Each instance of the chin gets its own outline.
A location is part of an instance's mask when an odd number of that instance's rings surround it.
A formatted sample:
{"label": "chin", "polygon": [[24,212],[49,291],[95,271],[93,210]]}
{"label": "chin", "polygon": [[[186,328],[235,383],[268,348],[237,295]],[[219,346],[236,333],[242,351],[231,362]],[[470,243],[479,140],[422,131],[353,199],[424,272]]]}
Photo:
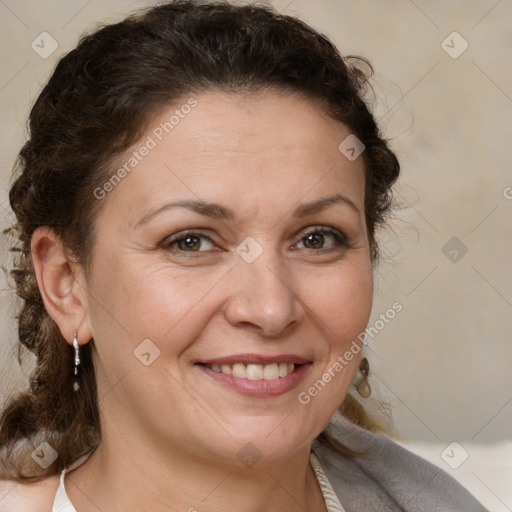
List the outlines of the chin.
{"label": "chin", "polygon": [[[322,426],[306,425],[304,421],[293,420],[293,414],[259,417],[248,417],[236,424],[229,425],[229,431],[232,437],[224,437],[224,446],[221,454],[225,458],[227,454],[233,454],[235,457],[228,457],[232,463],[248,465],[248,459],[254,462],[257,458],[258,463],[272,465],[288,459],[300,450],[308,449],[311,443],[321,430]],[[210,447],[217,452],[222,443],[220,439],[218,443]]]}

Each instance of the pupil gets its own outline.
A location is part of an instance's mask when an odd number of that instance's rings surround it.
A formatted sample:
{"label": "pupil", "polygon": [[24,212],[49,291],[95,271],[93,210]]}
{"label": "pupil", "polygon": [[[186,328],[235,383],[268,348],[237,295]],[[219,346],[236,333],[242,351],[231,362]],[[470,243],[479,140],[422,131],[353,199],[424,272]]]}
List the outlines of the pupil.
{"label": "pupil", "polygon": [[323,244],[323,235],[319,234],[312,234],[307,236],[307,243],[310,247],[317,248],[321,248]]}
{"label": "pupil", "polygon": [[181,242],[182,248],[187,249],[197,250],[198,248],[198,237],[193,236],[189,236],[181,240]]}

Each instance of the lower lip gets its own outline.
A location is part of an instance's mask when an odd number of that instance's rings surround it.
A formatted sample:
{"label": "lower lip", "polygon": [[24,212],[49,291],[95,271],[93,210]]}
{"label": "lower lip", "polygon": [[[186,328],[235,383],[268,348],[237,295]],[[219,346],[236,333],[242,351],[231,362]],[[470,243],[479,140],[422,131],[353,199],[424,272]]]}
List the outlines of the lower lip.
{"label": "lower lip", "polygon": [[312,363],[306,364],[296,365],[294,372],[292,374],[272,380],[253,380],[234,377],[235,376],[213,371],[205,365],[198,365],[201,370],[209,377],[222,384],[233,389],[242,395],[257,398],[275,397],[286,393],[292,390],[299,385]]}

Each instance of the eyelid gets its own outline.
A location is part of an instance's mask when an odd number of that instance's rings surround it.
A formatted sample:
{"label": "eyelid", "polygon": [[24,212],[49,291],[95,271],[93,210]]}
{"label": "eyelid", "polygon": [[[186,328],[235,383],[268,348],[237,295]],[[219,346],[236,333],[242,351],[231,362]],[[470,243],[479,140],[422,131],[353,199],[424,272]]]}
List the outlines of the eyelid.
{"label": "eyelid", "polygon": [[303,233],[307,235],[307,234],[319,232],[326,232],[333,233],[333,232],[341,235],[344,236],[342,232],[338,229],[332,226],[319,224],[320,225],[314,225],[306,227],[300,230],[297,234],[298,235],[303,234]]}
{"label": "eyelid", "polygon": [[[205,233],[201,232],[201,228],[196,229],[187,229],[176,233],[165,238],[159,245],[162,249],[170,249],[173,244],[189,236],[196,236],[207,240],[213,244],[213,245],[217,245],[210,236],[206,235]],[[208,252],[206,251],[196,251],[199,252]],[[188,252],[186,251],[179,251],[182,252]]]}
{"label": "eyelid", "polygon": [[332,226],[324,225],[314,225],[303,229],[297,233],[296,237],[300,237],[296,243],[300,242],[304,238],[311,234],[318,233],[330,235],[333,235],[342,246],[350,247],[350,243],[348,237],[340,230]]}

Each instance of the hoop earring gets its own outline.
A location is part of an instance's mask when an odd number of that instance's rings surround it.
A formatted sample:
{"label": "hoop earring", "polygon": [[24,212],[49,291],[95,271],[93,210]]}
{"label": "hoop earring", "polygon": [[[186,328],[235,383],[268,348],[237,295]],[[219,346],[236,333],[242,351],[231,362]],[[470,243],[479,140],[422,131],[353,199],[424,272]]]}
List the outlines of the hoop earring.
{"label": "hoop earring", "polygon": [[372,390],[370,385],[368,381],[368,377],[370,370],[369,362],[366,357],[361,359],[360,365],[352,383],[359,395],[364,398],[368,398],[371,394]]}
{"label": "hoop earring", "polygon": [[[80,374],[80,359],[79,346],[76,331],[73,336],[74,359],[73,370],[72,372],[74,379],[78,378]],[[79,383],[75,380],[73,386],[74,391],[76,391],[80,388]]]}

